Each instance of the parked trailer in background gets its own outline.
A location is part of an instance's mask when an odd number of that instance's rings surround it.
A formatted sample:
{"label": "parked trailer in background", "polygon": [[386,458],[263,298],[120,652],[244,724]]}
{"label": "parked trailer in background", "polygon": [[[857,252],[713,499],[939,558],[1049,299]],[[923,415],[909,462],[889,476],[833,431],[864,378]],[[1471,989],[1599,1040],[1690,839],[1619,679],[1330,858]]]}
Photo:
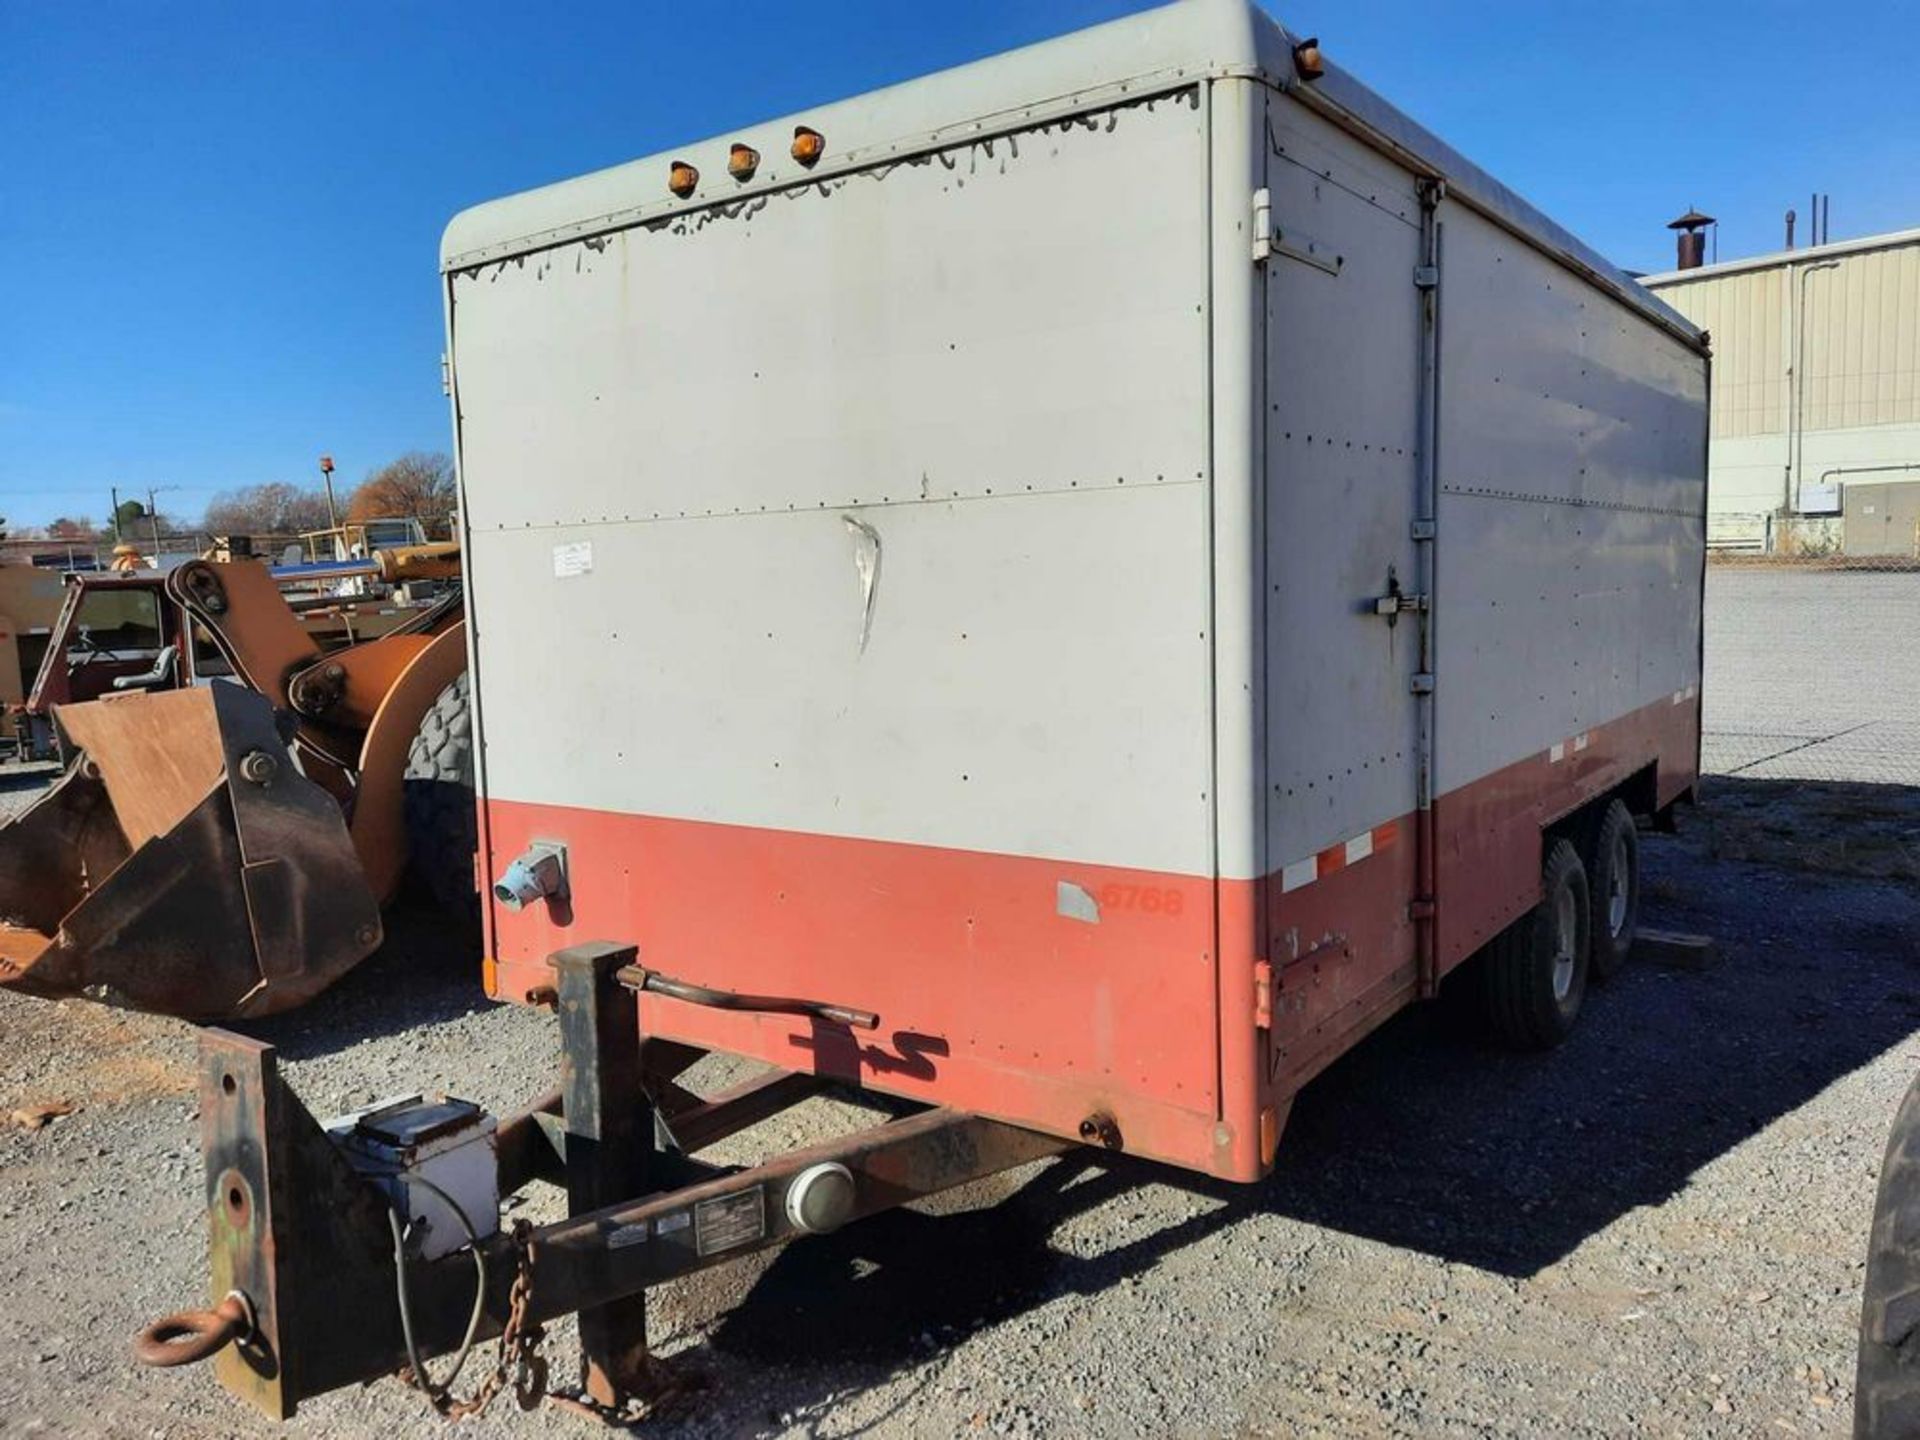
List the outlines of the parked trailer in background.
{"label": "parked trailer in background", "polygon": [[[1517,1043],[1552,1044],[1575,1019],[1589,973],[1623,959],[1638,902],[1636,819],[1659,821],[1697,778],[1707,361],[1704,336],[1541,215],[1257,11],[1238,3],[1184,4],[468,211],[447,229],[443,257],[463,514],[490,993],[561,1007],[569,1064],[559,1161],[582,1219],[509,1242],[476,1222],[495,1277],[486,1330],[582,1307],[590,1394],[618,1397],[637,1384],[634,1290],[810,1229],[823,1165],[846,1190],[831,1223],[1081,1140],[1242,1181],[1268,1170],[1293,1096],[1336,1056],[1477,954],[1496,1026]],[[321,1322],[393,1278],[339,1264],[338,1214],[287,1177],[318,1131],[261,1136],[281,1103],[269,1057],[236,1042],[208,1052],[209,1173],[216,1212],[230,1170],[333,1238],[326,1262],[216,1239],[218,1274],[266,1276],[328,1362],[300,1381],[230,1357],[226,1376],[272,1407],[397,1363],[397,1329]],[[803,1155],[650,1195],[638,1093],[704,1142],[802,1094],[820,1076],[934,1108]],[[451,1349],[472,1293],[458,1256],[413,1267],[425,1327]],[[754,1093],[695,1103],[672,1077],[708,1049],[775,1067]],[[532,1173],[514,1120],[499,1130],[505,1190]],[[510,1313],[503,1279],[532,1246],[531,1300]]]}

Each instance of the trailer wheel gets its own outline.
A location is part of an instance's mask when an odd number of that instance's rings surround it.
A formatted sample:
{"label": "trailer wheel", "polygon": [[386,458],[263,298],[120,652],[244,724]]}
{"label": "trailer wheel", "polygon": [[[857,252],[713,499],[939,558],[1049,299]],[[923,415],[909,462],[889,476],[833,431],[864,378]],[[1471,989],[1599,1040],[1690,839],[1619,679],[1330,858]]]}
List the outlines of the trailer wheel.
{"label": "trailer wheel", "polygon": [[1563,838],[1552,843],[1544,863],[1541,901],[1491,944],[1484,967],[1488,1018],[1501,1042],[1522,1049],[1547,1049],[1563,1041],[1576,1021],[1586,989],[1590,955],[1591,909],[1587,877],[1576,848]]}
{"label": "trailer wheel", "polygon": [[438,905],[462,919],[477,919],[479,902],[473,870],[477,843],[474,760],[469,705],[469,676],[464,672],[444,688],[422,720],[410,747],[403,781],[411,869]]}
{"label": "trailer wheel", "polygon": [[1867,1252],[1855,1391],[1854,1435],[1862,1440],[1883,1440],[1920,1434],[1920,1308],[1920,1248],[1913,1240],[1920,1231],[1920,1078],[1907,1091],[1892,1126],[1880,1175]]}
{"label": "trailer wheel", "polygon": [[1638,836],[1633,816],[1621,800],[1610,801],[1593,833],[1587,863],[1591,889],[1591,965],[1594,978],[1605,981],[1626,964],[1635,938],[1641,893]]}

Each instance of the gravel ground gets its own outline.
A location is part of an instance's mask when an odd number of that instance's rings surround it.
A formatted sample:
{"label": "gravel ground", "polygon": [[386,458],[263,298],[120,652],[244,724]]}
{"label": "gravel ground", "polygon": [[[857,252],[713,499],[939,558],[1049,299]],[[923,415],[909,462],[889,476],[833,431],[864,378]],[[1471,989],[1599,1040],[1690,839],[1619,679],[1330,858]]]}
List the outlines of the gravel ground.
{"label": "gravel ground", "polygon": [[[1705,972],[1635,966],[1593,999],[1579,1033],[1555,1055],[1523,1058],[1487,1049],[1446,1003],[1397,1019],[1311,1086],[1296,1105],[1276,1175],[1257,1188],[1217,1185],[1130,1160],[1059,1159],[654,1293],[655,1344],[707,1388],[644,1429],[656,1435],[1840,1435],[1847,1432],[1862,1253],[1884,1132],[1920,1060],[1920,897],[1906,880],[1768,867],[1751,861],[1753,793],[1725,780],[1679,839],[1648,838],[1649,923],[1716,935],[1724,958]],[[205,1294],[191,1029],[162,1019],[0,995],[0,1115],[38,1099],[72,1100],[78,1110],[40,1132],[0,1131],[0,1432],[176,1436],[274,1434],[197,1370],[146,1372],[130,1362],[126,1340],[140,1322]],[[279,1046],[290,1081],[322,1113],[404,1088],[443,1087],[504,1110],[551,1082],[555,1033],[546,1013],[489,1005],[428,917],[400,915],[384,952],[312,1008],[253,1030]],[[316,1400],[278,1434],[394,1437],[443,1433],[418,1396],[386,1381]],[[849,1107],[823,1099],[731,1144],[783,1148],[845,1122]],[[523,1416],[504,1402],[464,1433],[581,1433],[584,1421],[553,1410]],[[1773,821],[1789,828],[1819,787],[1795,786],[1765,800]],[[1724,846],[1715,813],[1738,813],[1741,847]],[[564,1326],[550,1342],[559,1375],[570,1373]]]}

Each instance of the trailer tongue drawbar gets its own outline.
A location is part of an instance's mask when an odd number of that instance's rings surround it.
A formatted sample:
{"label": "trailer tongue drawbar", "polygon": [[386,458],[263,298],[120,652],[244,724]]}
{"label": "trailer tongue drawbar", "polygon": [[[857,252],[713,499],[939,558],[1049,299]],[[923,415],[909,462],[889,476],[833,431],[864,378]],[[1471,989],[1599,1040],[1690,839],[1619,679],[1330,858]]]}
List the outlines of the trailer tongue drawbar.
{"label": "trailer tongue drawbar", "polygon": [[[740,1170],[709,1165],[696,1153],[819,1092],[823,1079],[775,1070],[703,1099],[676,1081],[704,1052],[641,1034],[637,995],[644,989],[702,1005],[805,1017],[818,1031],[874,1030],[879,1016],[839,1004],[709,990],[645,971],[633,946],[588,943],[552,956],[561,1035],[561,1088],[499,1124],[488,1145],[437,1146],[435,1125],[473,1123],[471,1106],[428,1102],[420,1128],[388,1106],[376,1112],[394,1170],[369,1170],[366,1121],[323,1129],[279,1076],[273,1047],[217,1029],[202,1033],[200,1091],[216,1307],[157,1320],[135,1342],[140,1361],[172,1366],[213,1358],[221,1382],[276,1418],[290,1417],[305,1398],[405,1369],[445,1414],[472,1413],[509,1384],[522,1405],[538,1404],[547,1379],[534,1349],[544,1322],[578,1311],[586,1400],[609,1413],[646,1396],[650,1381],[644,1291],[652,1285],[1059,1152],[1069,1142],[941,1107],[922,1110]],[[566,1188],[569,1219],[499,1232],[497,1200],[538,1179]],[[452,1399],[453,1372],[433,1382],[418,1356],[457,1353],[498,1335],[499,1362],[469,1401]],[[459,1155],[490,1150],[493,1172],[478,1183]],[[400,1210],[414,1221],[402,1244]]]}

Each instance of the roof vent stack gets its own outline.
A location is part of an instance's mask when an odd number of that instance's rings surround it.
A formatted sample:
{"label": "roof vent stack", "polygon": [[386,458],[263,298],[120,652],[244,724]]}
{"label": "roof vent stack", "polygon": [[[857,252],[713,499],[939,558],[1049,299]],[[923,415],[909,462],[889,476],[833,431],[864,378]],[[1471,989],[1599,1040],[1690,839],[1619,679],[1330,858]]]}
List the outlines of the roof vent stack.
{"label": "roof vent stack", "polygon": [[1667,228],[1677,231],[1677,268],[1683,270],[1701,267],[1705,262],[1706,252],[1705,227],[1717,224],[1714,218],[1691,208],[1688,212],[1669,223]]}

